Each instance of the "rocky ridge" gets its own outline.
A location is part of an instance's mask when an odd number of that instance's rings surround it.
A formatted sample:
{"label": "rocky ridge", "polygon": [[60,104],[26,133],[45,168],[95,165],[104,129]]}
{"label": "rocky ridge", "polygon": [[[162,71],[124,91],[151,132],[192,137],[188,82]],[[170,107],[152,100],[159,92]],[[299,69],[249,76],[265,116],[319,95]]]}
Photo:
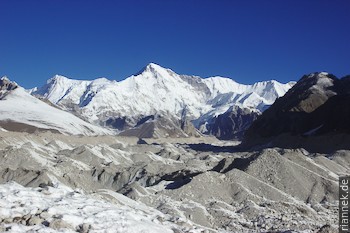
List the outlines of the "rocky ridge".
{"label": "rocky ridge", "polygon": [[[345,77],[340,79],[331,74],[321,72],[303,76],[284,96],[280,98],[254,122],[247,132],[244,142],[247,146],[268,144],[281,147],[287,147],[291,148],[306,147],[311,150],[319,150],[349,149],[347,141],[350,130],[350,113],[349,109],[350,101],[350,92],[349,77]],[[328,141],[324,149],[321,143],[316,142]]]}

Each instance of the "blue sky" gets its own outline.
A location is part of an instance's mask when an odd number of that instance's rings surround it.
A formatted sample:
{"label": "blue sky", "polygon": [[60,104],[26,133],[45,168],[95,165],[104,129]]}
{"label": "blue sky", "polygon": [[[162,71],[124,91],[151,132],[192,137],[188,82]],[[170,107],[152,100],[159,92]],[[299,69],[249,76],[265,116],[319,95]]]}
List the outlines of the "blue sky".
{"label": "blue sky", "polygon": [[135,73],[148,63],[153,62],[182,74],[193,74],[205,77],[217,75],[225,76],[246,84],[262,80],[275,79],[282,82],[299,79],[303,74],[318,71],[328,71],[340,77],[350,73],[350,0],[264,0],[248,1],[223,0],[219,1],[193,0],[151,0],[127,1],[31,0],[0,0],[0,75],[6,75],[26,88],[43,85],[47,79],[56,74],[60,74],[77,79],[92,79],[100,77],[121,80]]}

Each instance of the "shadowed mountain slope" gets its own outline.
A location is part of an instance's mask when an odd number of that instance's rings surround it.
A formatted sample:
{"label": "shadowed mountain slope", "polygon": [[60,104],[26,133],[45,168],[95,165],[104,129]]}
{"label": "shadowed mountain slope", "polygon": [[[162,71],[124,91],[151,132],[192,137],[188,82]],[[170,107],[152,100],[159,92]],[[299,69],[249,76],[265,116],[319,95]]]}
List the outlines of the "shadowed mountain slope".
{"label": "shadowed mountain slope", "polygon": [[350,117],[350,80],[349,76],[339,79],[333,75],[322,72],[303,76],[294,87],[289,90],[284,96],[280,98],[253,123],[247,132],[242,145],[248,146],[252,146],[268,144],[278,146],[301,147],[299,146],[318,148],[316,137],[320,142],[328,138],[328,146],[319,145],[319,148],[350,148],[350,143],[345,143],[350,133],[350,125],[349,121]]}

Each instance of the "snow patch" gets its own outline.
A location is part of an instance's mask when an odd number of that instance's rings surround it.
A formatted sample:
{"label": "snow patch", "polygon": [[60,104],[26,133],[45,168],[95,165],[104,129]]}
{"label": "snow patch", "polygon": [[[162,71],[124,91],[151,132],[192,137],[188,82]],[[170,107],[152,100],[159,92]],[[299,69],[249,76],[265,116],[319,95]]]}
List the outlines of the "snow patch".
{"label": "snow patch", "polygon": [[[46,189],[38,188],[26,188],[14,182],[9,183],[0,185],[0,217],[3,219],[23,218],[27,214],[33,216],[38,213],[46,213],[47,219],[42,218],[41,222],[47,221],[49,225],[40,224],[33,226],[27,226],[17,223],[10,223],[5,225],[5,227],[10,227],[12,231],[24,232],[29,231],[52,232],[74,232],[85,224],[90,228],[90,232],[127,232],[134,233],[138,232],[171,233],[173,228],[181,231],[181,227],[167,220],[161,221],[157,219],[166,219],[167,217],[158,211],[144,205],[135,202],[122,195],[105,190],[110,195],[118,201],[114,204],[102,200],[101,195],[99,198],[82,194],[78,191],[74,191],[67,187],[60,185],[56,188],[50,187]],[[52,227],[54,221],[60,221],[62,229],[58,231]],[[193,229],[188,232],[200,232],[200,229]]]}

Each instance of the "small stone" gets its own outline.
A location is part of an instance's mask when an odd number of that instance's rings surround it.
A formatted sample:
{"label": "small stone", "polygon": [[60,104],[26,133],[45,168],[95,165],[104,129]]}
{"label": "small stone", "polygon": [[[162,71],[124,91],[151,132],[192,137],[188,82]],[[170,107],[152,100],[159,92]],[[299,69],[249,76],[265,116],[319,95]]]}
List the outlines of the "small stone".
{"label": "small stone", "polygon": [[91,225],[87,223],[85,223],[78,226],[78,232],[81,233],[88,233],[91,228]]}
{"label": "small stone", "polygon": [[268,224],[267,223],[265,229],[268,230],[272,228],[272,225]]}
{"label": "small stone", "polygon": [[50,221],[49,227],[54,229],[56,230],[64,228],[72,229],[72,226],[66,222],[61,219],[54,219],[51,223]]}
{"label": "small stone", "polygon": [[45,211],[41,213],[40,216],[42,219],[47,219],[51,217],[51,215],[47,212]]}
{"label": "small stone", "polygon": [[157,220],[162,223],[165,221],[164,217],[160,216],[157,216]]}
{"label": "small stone", "polygon": [[183,233],[183,231],[181,231],[181,230],[176,228],[172,228],[172,231],[175,233]]}
{"label": "small stone", "polygon": [[22,219],[22,217],[15,217],[13,220],[14,223],[19,223]]}
{"label": "small stone", "polygon": [[53,187],[54,186],[52,182],[47,182],[49,183],[40,183],[39,186],[41,188]]}
{"label": "small stone", "polygon": [[63,215],[58,214],[51,216],[56,219],[62,219],[63,217]]}
{"label": "small stone", "polygon": [[39,217],[38,216],[35,216],[31,217],[28,221],[28,225],[31,226],[35,225],[39,225],[41,224],[43,220]]}
{"label": "small stone", "polygon": [[327,224],[327,225],[322,226],[317,232],[318,233],[334,233],[338,232],[337,229]]}
{"label": "small stone", "polygon": [[25,215],[21,218],[26,221],[32,217],[32,215],[28,214],[26,215]]}
{"label": "small stone", "polygon": [[49,227],[50,222],[49,224],[49,222],[45,220],[45,221],[42,222],[42,226],[43,224],[44,226]]}
{"label": "small stone", "polygon": [[38,216],[42,213],[42,210],[39,209],[36,213],[35,215]]}
{"label": "small stone", "polygon": [[5,218],[3,221],[4,224],[8,224],[13,222],[13,219],[11,218]]}
{"label": "small stone", "polygon": [[50,195],[51,193],[51,192],[45,189],[43,189],[42,192],[44,195]]}

